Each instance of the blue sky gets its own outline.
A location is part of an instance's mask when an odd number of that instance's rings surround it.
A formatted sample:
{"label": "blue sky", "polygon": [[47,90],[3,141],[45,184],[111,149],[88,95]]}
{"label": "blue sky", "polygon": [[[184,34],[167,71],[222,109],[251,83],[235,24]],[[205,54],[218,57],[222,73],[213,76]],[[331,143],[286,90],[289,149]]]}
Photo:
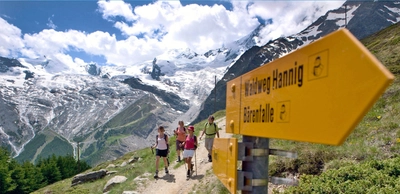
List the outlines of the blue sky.
{"label": "blue sky", "polygon": [[45,56],[56,59],[65,63],[79,65],[90,62],[95,62],[103,64],[122,65],[128,63],[134,64],[149,60],[171,49],[184,49],[188,48],[198,53],[202,54],[211,49],[215,49],[241,38],[248,34],[264,21],[268,21],[268,26],[263,33],[261,44],[282,36],[292,35],[302,30],[329,10],[339,8],[345,1],[253,1],[241,0],[231,1],[227,0],[221,1],[206,0],[202,1],[193,0],[183,1],[174,0],[164,1],[118,1],[73,0],[57,1],[8,1],[0,0],[0,56],[34,58]]}

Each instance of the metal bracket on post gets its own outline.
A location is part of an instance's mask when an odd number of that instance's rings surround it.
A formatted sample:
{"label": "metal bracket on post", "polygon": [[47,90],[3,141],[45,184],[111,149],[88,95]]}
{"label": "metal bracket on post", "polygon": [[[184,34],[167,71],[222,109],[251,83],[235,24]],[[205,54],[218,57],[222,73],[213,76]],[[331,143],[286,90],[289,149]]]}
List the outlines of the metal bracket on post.
{"label": "metal bracket on post", "polygon": [[[298,157],[297,153],[293,152],[276,149],[254,149],[252,142],[238,142],[238,160],[243,161],[253,161],[254,157],[274,155],[281,156],[294,159]],[[263,186],[268,185],[268,181],[274,184],[278,184],[291,185],[295,186],[298,185],[298,180],[286,178],[276,177],[269,177],[269,180],[261,179],[253,179],[252,172],[248,172],[237,170],[238,180],[237,182],[238,186],[238,190],[248,191],[252,191],[252,186]]]}
{"label": "metal bracket on post", "polygon": [[249,142],[238,142],[238,160],[241,161],[253,161],[253,156],[250,154],[252,149],[253,149],[253,144]]}
{"label": "metal bracket on post", "polygon": [[[237,189],[240,190],[250,192],[259,192],[259,188],[253,188],[256,187],[262,187],[267,188],[268,186],[268,181],[267,177],[264,179],[260,179],[254,178],[253,173],[253,172],[248,171],[244,171],[238,170],[237,173]],[[268,157],[269,153],[268,149],[256,148],[254,148],[254,144],[251,142],[238,142],[238,160],[246,162],[253,162],[258,159],[254,158],[257,157]],[[268,166],[267,165],[266,170],[268,170]]]}
{"label": "metal bracket on post", "polygon": [[237,171],[238,179],[238,190],[247,191],[252,191],[253,186],[267,186],[268,184],[268,180],[266,179],[253,179],[253,175],[252,172]]}
{"label": "metal bracket on post", "polygon": [[256,157],[261,156],[267,156],[270,154],[269,149],[253,149],[253,144],[248,142],[238,142],[238,160],[243,161],[253,161],[253,157],[256,156]]}

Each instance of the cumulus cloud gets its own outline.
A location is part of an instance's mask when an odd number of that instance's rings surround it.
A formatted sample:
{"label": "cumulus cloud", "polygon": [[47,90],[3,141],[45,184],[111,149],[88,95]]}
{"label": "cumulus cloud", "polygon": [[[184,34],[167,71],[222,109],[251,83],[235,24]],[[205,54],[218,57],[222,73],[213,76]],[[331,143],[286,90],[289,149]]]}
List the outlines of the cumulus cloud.
{"label": "cumulus cloud", "polygon": [[291,35],[301,31],[330,9],[334,9],[340,6],[345,1],[316,1],[312,2],[302,1],[231,1],[232,9],[227,9],[221,5],[208,6],[195,4],[183,5],[178,1],[157,1],[144,5],[133,7],[129,1],[101,1],[97,2],[99,12],[105,20],[112,22],[114,27],[126,38],[117,39],[115,34],[99,30],[95,32],[89,33],[76,30],[58,31],[54,29],[56,25],[49,19],[48,25],[53,26],[53,29],[47,29],[35,34],[21,34],[21,30],[4,20],[0,18],[0,25],[2,29],[0,33],[0,55],[7,56],[12,56],[18,53],[28,57],[45,55],[50,56],[62,56],[62,61],[68,61],[68,63],[82,63],[82,59],[71,57],[69,58],[59,54],[64,54],[72,50],[82,51],[92,55],[104,56],[108,63],[118,65],[134,64],[149,60],[171,49],[188,48],[198,53],[204,53],[211,49],[217,49],[228,43],[235,41],[247,35],[260,25],[259,18],[270,22],[263,30],[260,44],[264,44],[270,40],[283,36]]}
{"label": "cumulus cloud", "polygon": [[8,22],[1,18],[0,19],[0,24],[1,28],[0,33],[0,55],[3,56],[9,56],[14,57],[18,56],[19,52],[19,50],[23,48],[24,46],[23,40],[21,38],[21,30],[17,27],[13,25],[8,23]]}
{"label": "cumulus cloud", "polygon": [[122,1],[108,1],[102,0],[98,1],[98,3],[99,8],[97,9],[101,12],[104,19],[114,19],[114,17],[120,16],[125,18],[126,20],[131,21],[137,19],[135,15],[132,13],[132,9],[131,5]]}

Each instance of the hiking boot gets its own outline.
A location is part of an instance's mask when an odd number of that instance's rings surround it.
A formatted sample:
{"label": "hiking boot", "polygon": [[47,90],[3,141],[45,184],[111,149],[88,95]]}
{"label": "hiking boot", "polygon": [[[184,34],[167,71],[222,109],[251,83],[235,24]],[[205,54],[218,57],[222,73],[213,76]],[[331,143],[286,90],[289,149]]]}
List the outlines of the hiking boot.
{"label": "hiking boot", "polygon": [[168,174],[169,174],[168,168],[165,168],[165,173]]}
{"label": "hiking boot", "polygon": [[154,178],[158,178],[158,170],[156,170],[154,177]]}
{"label": "hiking boot", "polygon": [[190,170],[187,170],[187,178],[191,177],[190,176]]}
{"label": "hiking boot", "polygon": [[212,157],[209,153],[208,156],[208,162],[212,162]]}
{"label": "hiking boot", "polygon": [[177,163],[181,162],[181,159],[179,155],[178,158],[176,162],[179,162]]}

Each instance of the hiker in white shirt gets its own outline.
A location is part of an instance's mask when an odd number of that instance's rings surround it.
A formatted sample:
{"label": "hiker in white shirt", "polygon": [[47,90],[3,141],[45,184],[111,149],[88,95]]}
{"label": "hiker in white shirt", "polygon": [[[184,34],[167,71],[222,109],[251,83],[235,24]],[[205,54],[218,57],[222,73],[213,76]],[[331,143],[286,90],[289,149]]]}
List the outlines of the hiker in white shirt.
{"label": "hiker in white shirt", "polygon": [[160,157],[163,157],[165,169],[165,173],[167,174],[169,173],[168,169],[168,165],[167,158],[169,145],[168,144],[168,137],[165,133],[164,134],[165,130],[163,126],[160,126],[158,129],[158,135],[156,135],[156,144],[151,148],[156,148],[156,171],[154,177],[154,178],[158,178],[158,173],[159,161]]}

